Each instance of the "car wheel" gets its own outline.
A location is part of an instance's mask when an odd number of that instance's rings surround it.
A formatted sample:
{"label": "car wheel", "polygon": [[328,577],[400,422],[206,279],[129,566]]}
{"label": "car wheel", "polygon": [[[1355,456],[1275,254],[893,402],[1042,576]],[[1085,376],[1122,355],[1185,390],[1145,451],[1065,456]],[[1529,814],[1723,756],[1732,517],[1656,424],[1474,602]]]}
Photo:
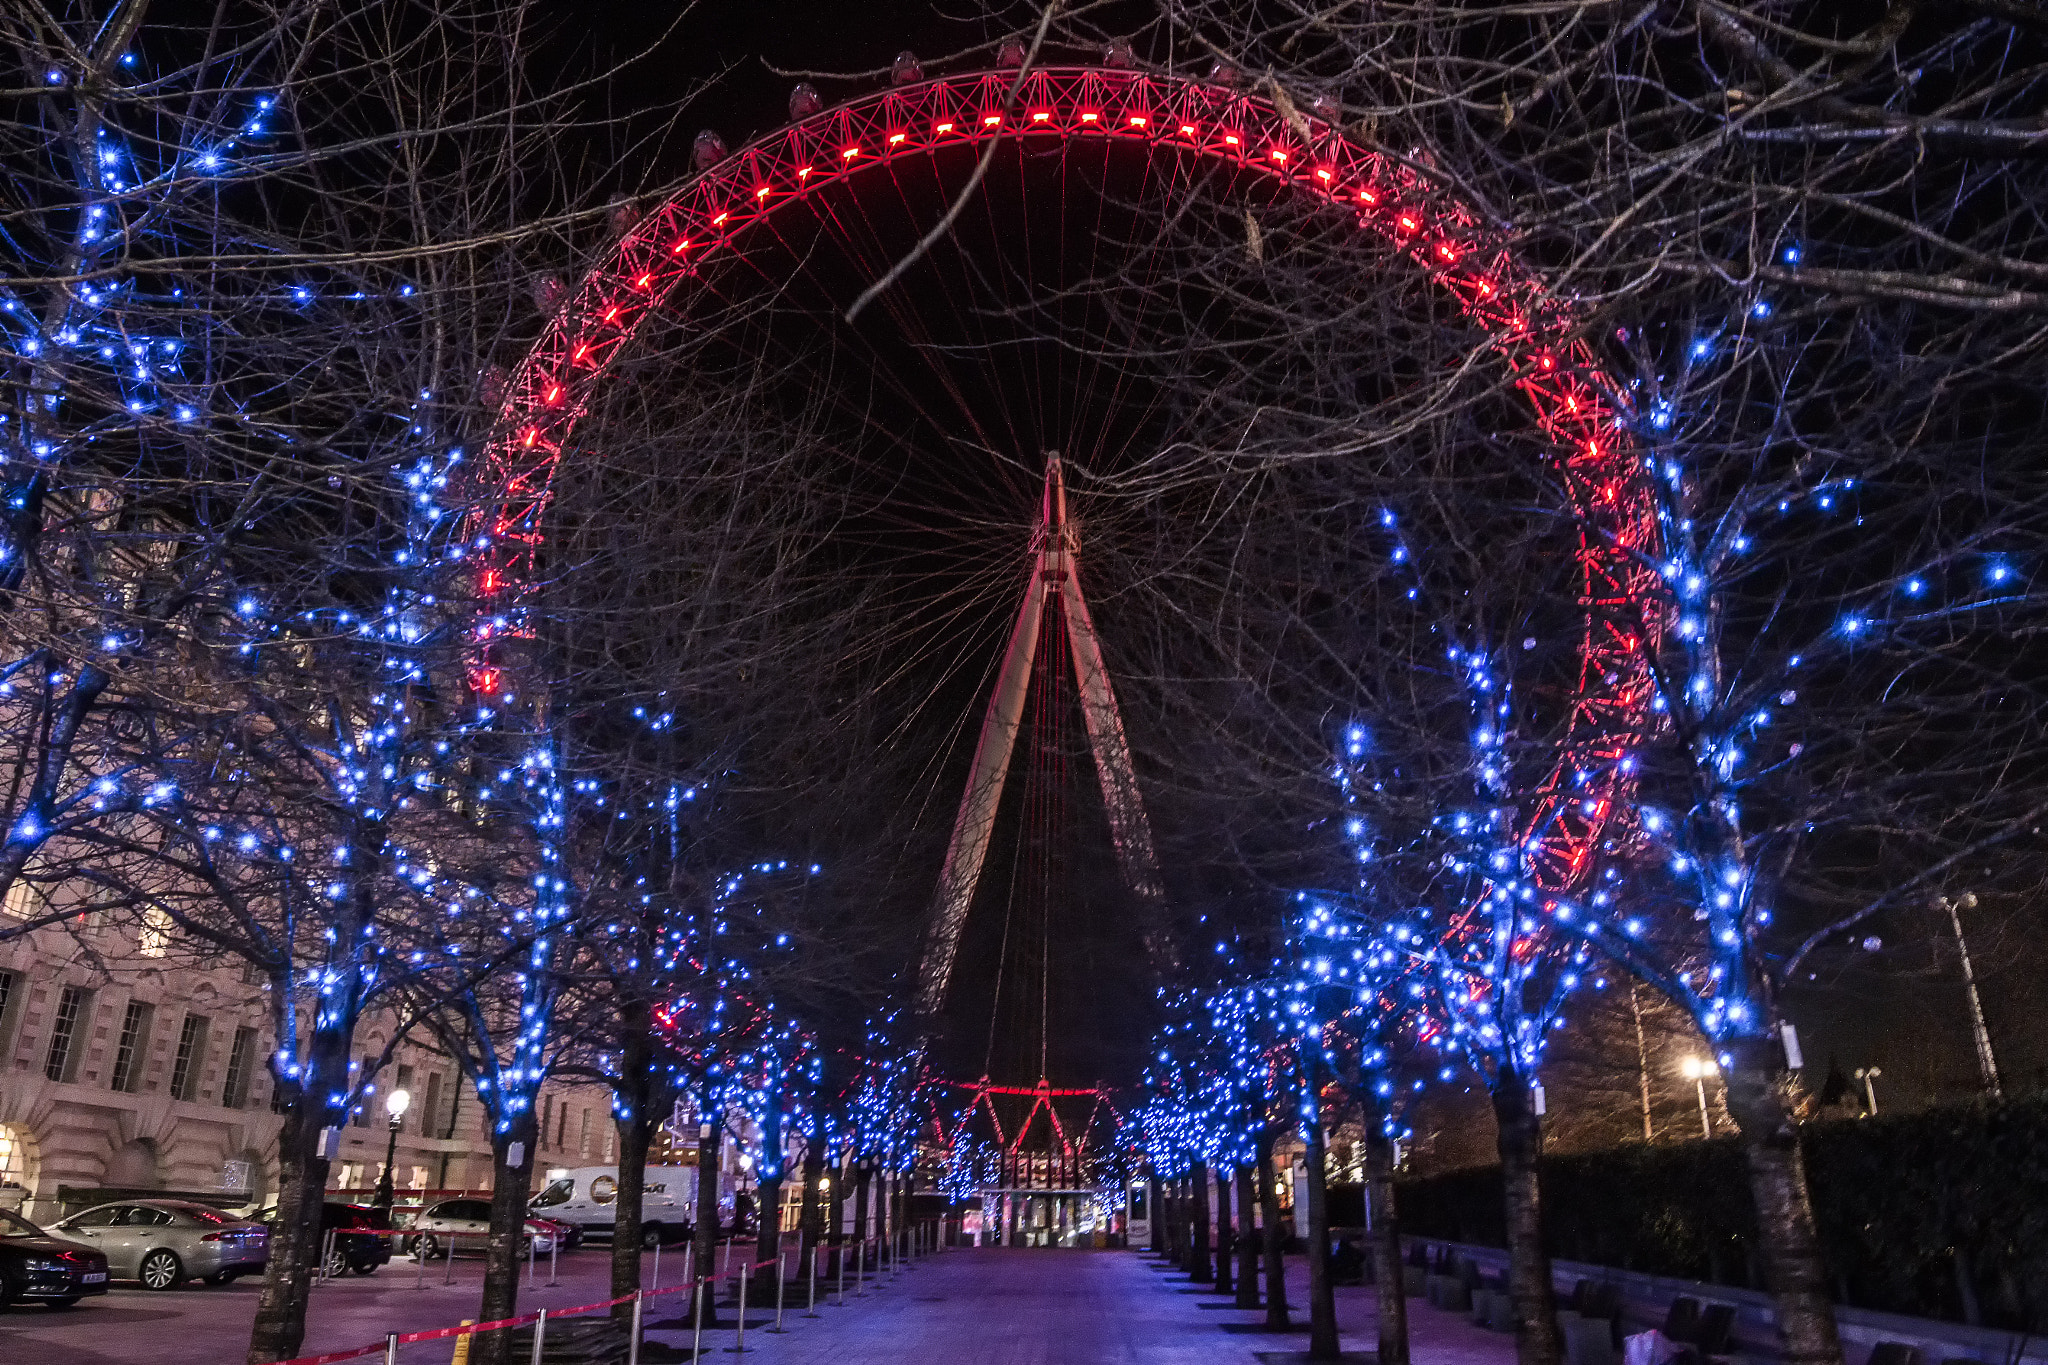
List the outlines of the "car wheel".
{"label": "car wheel", "polygon": [[349,1268],[357,1275],[366,1276],[374,1273],[379,1265],[373,1260],[363,1259],[351,1262]]}
{"label": "car wheel", "polygon": [[416,1253],[419,1259],[428,1260],[436,1258],[440,1252],[439,1244],[435,1237],[428,1235],[417,1239],[416,1246]]}
{"label": "car wheel", "polygon": [[153,1291],[166,1291],[178,1287],[185,1278],[182,1267],[176,1255],[169,1250],[160,1248],[149,1253],[142,1260],[138,1269],[138,1279],[144,1288]]}
{"label": "car wheel", "polygon": [[329,1251],[323,1269],[324,1275],[328,1278],[336,1278],[344,1274],[349,1265],[346,1252],[339,1248],[335,1248]]}
{"label": "car wheel", "polygon": [[652,1250],[662,1245],[664,1229],[659,1222],[647,1222],[642,1225],[640,1243],[643,1250]]}

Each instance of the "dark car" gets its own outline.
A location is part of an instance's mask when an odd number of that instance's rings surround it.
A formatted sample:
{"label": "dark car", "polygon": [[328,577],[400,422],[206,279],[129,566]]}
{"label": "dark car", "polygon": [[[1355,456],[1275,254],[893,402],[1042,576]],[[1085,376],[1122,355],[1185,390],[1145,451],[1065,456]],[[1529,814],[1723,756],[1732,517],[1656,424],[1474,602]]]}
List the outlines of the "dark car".
{"label": "dark car", "polygon": [[386,1208],[329,1201],[322,1206],[322,1240],[327,1260],[326,1271],[330,1277],[339,1275],[344,1266],[358,1275],[369,1275],[390,1261],[392,1240],[387,1234],[391,1228],[390,1211]]}
{"label": "dark car", "polygon": [[0,1308],[18,1302],[42,1302],[59,1309],[70,1307],[84,1296],[107,1293],[109,1277],[107,1258],[98,1250],[80,1243],[53,1237],[18,1215],[0,1209]]}
{"label": "dark car", "polygon": [[[391,1260],[390,1211],[382,1207],[326,1201],[322,1206],[318,1245],[324,1261],[323,1271],[329,1277],[339,1277],[350,1270],[362,1276],[373,1273]],[[278,1210],[274,1207],[262,1213],[260,1218],[275,1236]]]}

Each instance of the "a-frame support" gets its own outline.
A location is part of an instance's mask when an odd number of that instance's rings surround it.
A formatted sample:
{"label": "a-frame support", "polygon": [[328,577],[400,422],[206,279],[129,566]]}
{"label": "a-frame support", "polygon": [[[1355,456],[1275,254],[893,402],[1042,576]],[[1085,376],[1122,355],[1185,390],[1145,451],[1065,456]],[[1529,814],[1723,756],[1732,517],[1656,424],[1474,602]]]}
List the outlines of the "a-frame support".
{"label": "a-frame support", "polygon": [[1067,518],[1061,463],[1055,452],[1048,459],[1040,521],[1030,542],[1033,567],[988,708],[938,886],[934,919],[921,971],[919,1013],[925,1020],[934,1017],[943,1005],[960,938],[990,842],[1026,700],[1048,594],[1058,592],[1088,734],[1109,819],[1113,843],[1126,883],[1138,900],[1155,966],[1167,951],[1164,935],[1164,892],[1151,833],[1132,766],[1128,743],[1077,572],[1078,540]]}

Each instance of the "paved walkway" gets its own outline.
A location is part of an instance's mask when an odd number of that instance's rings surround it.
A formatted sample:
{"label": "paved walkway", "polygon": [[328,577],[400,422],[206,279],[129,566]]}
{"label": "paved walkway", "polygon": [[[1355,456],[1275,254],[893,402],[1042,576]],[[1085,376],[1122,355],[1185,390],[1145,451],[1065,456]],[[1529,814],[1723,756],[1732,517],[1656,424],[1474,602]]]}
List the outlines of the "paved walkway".
{"label": "paved walkway", "polygon": [[[1258,1322],[1263,1315],[1207,1306],[1220,1301],[1139,1253],[992,1249],[944,1252],[875,1285],[843,1307],[820,1305],[818,1320],[804,1319],[794,1294],[784,1336],[749,1330],[747,1358],[756,1365],[889,1365],[965,1361],[980,1365],[1270,1365],[1306,1348],[1306,1330],[1283,1335],[1232,1333],[1226,1325]],[[36,1307],[0,1311],[0,1363],[31,1365],[239,1365],[257,1288],[245,1282],[225,1287],[196,1286],[163,1295],[121,1289],[64,1314]],[[433,1274],[416,1290],[413,1264],[402,1260],[371,1277],[318,1286],[309,1316],[308,1353],[329,1351],[373,1342],[384,1333],[450,1325],[476,1312],[477,1263],[457,1261],[454,1284],[443,1286]],[[1512,1341],[1410,1298],[1415,1365],[1513,1365]],[[520,1308],[573,1305],[603,1298],[608,1262],[603,1250],[587,1250],[562,1259],[559,1286],[521,1293]],[[1377,1335],[1371,1289],[1339,1289],[1339,1319],[1347,1351],[1370,1351]],[[401,1349],[401,1365],[447,1365],[450,1344],[435,1341]],[[1296,1322],[1305,1322],[1303,1265],[1290,1257],[1289,1291]],[[725,1351],[734,1341],[730,1328],[706,1335],[707,1358],[739,1360]],[[648,1340],[687,1349],[689,1333],[656,1330]],[[679,1270],[678,1257],[665,1257],[664,1280]]]}
{"label": "paved walkway", "polygon": [[[1282,1335],[1231,1332],[1228,1327],[1261,1322],[1264,1314],[1205,1306],[1223,1301],[1136,1253],[992,1249],[948,1252],[927,1259],[846,1306],[821,1306],[819,1322],[790,1317],[786,1336],[748,1332],[749,1356],[754,1365],[887,1365],[963,1361],[984,1365],[1246,1365],[1294,1359],[1306,1349],[1305,1266],[1291,1258],[1288,1288],[1301,1331]],[[1513,1341],[1410,1299],[1415,1365],[1513,1365]],[[1371,1289],[1338,1289],[1339,1324],[1347,1351],[1369,1352],[1376,1341],[1376,1313]],[[649,1338],[688,1347],[689,1334],[661,1332]],[[717,1343],[732,1344],[729,1331]]]}

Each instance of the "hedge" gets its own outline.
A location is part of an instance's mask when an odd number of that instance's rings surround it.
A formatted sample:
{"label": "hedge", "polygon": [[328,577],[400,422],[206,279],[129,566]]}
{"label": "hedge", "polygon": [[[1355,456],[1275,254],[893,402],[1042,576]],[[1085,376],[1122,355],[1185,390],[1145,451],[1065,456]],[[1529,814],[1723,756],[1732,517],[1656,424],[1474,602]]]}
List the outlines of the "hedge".
{"label": "hedge", "polygon": [[[2048,1098],[1941,1107],[1904,1115],[1808,1124],[1801,1129],[1817,1220],[1838,1300],[1857,1307],[2030,1331],[2048,1325]],[[1603,1152],[1546,1158],[1541,1169],[1547,1243],[1554,1257],[1755,1289],[1763,1286],[1744,1164],[1735,1138],[1666,1145],[1637,1144]],[[1505,1245],[1500,1170],[1489,1166],[1399,1182],[1396,1203],[1405,1232],[1492,1246]]]}

